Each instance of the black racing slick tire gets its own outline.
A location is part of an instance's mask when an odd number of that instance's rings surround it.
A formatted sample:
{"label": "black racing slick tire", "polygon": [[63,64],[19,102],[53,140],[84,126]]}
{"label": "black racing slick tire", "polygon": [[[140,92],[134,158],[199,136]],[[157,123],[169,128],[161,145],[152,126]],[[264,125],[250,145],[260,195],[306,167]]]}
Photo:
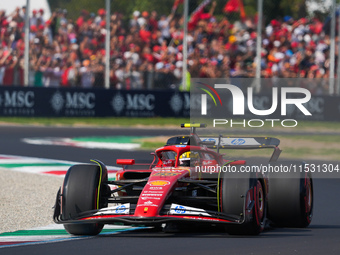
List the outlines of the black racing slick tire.
{"label": "black racing slick tire", "polygon": [[281,227],[304,228],[308,226],[311,222],[313,214],[313,180],[310,172],[300,171],[300,169],[304,169],[304,163],[288,162],[278,164],[293,164],[297,165],[296,169],[299,169],[299,171],[287,173],[269,173],[268,198],[268,217],[274,227]]}
{"label": "black racing slick tire", "polygon": [[[236,216],[245,221],[241,224],[228,224],[225,228],[226,232],[231,235],[258,235],[264,228],[266,216],[266,203],[264,186],[262,179],[256,177],[255,173],[232,174],[228,173],[221,173],[220,186],[220,211],[227,214]],[[244,207],[250,204],[252,204],[252,209],[248,211],[250,215],[244,215]],[[251,203],[252,200],[255,203]]]}
{"label": "black racing slick tire", "polygon": [[[72,220],[78,218],[82,212],[99,209],[106,205],[105,198],[103,198],[103,193],[107,192],[107,188],[103,183],[103,181],[107,180],[107,173],[106,166],[104,170],[102,165],[73,165],[68,171],[65,177],[63,186],[61,199],[62,209],[62,220]],[[86,223],[88,224],[78,223],[75,224],[71,223],[69,224],[64,224],[64,227],[69,234],[76,235],[96,235],[100,233],[104,225],[96,223]]]}

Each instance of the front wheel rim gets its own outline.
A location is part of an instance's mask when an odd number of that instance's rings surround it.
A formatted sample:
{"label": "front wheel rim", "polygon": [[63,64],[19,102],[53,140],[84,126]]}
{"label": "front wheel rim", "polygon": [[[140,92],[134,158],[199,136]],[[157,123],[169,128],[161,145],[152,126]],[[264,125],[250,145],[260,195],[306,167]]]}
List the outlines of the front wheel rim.
{"label": "front wheel rim", "polygon": [[312,205],[313,204],[312,189],[310,178],[307,178],[306,183],[306,194],[305,199],[306,213],[309,214],[311,213]]}
{"label": "front wheel rim", "polygon": [[262,221],[264,213],[264,205],[265,201],[264,200],[264,196],[261,182],[258,179],[257,184],[256,200],[258,213],[258,218]]}

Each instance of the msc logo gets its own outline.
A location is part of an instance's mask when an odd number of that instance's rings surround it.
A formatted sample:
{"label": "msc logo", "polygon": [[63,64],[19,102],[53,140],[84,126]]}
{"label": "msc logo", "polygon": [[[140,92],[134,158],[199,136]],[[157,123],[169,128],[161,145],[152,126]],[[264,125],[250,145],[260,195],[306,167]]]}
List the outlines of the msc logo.
{"label": "msc logo", "polygon": [[12,92],[8,91],[4,91],[3,97],[1,94],[0,97],[0,106],[4,107],[23,108],[31,108],[35,105],[34,104],[35,95],[33,91],[14,91]]}
{"label": "msc logo", "polygon": [[50,101],[52,107],[56,113],[60,113],[63,108],[67,109],[67,110],[71,109],[82,110],[89,110],[94,109],[95,105],[95,95],[94,93],[72,92],[74,93],[68,92],[67,91],[64,97],[62,93],[58,91],[53,94],[53,95]]}

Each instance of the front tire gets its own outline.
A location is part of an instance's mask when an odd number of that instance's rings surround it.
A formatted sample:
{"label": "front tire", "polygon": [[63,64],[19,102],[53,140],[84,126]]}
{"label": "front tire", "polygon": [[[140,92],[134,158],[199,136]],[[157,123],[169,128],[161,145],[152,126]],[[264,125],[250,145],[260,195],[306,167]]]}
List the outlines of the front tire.
{"label": "front tire", "polygon": [[[71,220],[79,217],[80,213],[91,210],[99,209],[105,206],[105,199],[101,196],[105,191],[105,186],[101,183],[107,179],[107,170],[98,165],[73,165],[68,171],[65,177],[63,186],[61,199],[62,203],[62,220]],[[78,223],[76,224],[64,224],[64,227],[68,233],[75,235],[96,235],[100,233],[104,225],[96,223],[90,223],[86,224]]]}
{"label": "front tire", "polygon": [[[269,176],[268,201],[268,218],[270,219],[274,226],[283,227],[304,228],[308,226],[311,222],[313,214],[313,181],[311,173],[305,173],[305,171],[298,171],[290,173],[270,173]],[[304,163],[299,163],[298,169],[304,169]],[[288,162],[288,164],[296,164],[296,162]]]}
{"label": "front tire", "polygon": [[[256,177],[256,174],[252,173],[247,173],[237,174],[240,176],[230,176],[230,173],[221,173],[222,177],[220,181],[220,208],[221,212],[241,217],[242,217],[246,220],[241,224],[231,224],[226,226],[226,233],[233,235],[258,235],[264,228],[266,216],[266,203],[265,192],[262,179]],[[254,201],[253,209],[249,213],[249,215],[244,215],[244,206],[247,206],[252,201]]]}

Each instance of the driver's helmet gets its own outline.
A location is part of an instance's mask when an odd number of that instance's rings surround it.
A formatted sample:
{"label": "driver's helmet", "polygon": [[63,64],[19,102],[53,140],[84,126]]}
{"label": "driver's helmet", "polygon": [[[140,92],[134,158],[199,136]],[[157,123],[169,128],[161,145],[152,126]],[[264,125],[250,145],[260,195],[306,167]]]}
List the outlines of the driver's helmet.
{"label": "driver's helmet", "polygon": [[196,152],[191,152],[189,151],[184,153],[180,156],[179,160],[180,166],[187,166],[194,165],[194,161],[195,163],[198,159],[198,153]]}

